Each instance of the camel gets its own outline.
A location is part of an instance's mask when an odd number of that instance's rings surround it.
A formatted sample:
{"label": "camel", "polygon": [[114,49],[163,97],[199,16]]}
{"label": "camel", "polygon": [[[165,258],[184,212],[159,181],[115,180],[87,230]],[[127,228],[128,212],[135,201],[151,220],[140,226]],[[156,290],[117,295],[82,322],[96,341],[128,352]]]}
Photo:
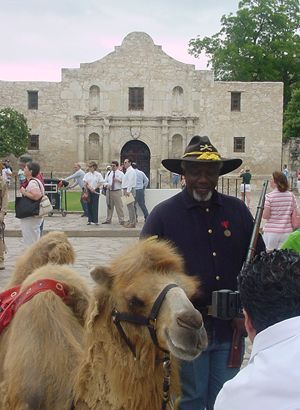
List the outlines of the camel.
{"label": "camel", "polygon": [[[74,264],[75,256],[73,248],[66,235],[62,232],[52,232],[44,236],[29,248],[18,258],[9,283],[6,289],[22,284],[20,289],[24,289],[38,279],[49,278],[55,279],[60,281],[66,277],[69,285],[69,296],[68,307],[55,294],[50,291],[37,295],[20,309],[14,320],[0,335],[0,391],[1,400],[0,409],[39,408],[39,395],[47,396],[47,392],[39,388],[39,393],[32,392],[31,396],[35,397],[33,406],[28,400],[28,407],[22,407],[14,397],[22,394],[35,385],[28,385],[30,378],[42,377],[36,373],[36,365],[42,363],[50,368],[47,369],[48,380],[43,380],[44,388],[48,387],[63,397],[70,397],[73,383],[72,379],[65,372],[66,367],[71,371],[79,365],[76,360],[82,352],[83,334],[83,328],[90,292],[85,282],[72,270],[62,265],[57,273],[56,264]],[[62,357],[64,361],[53,362],[53,358],[57,357],[63,347],[68,348],[69,356]],[[63,314],[69,327],[61,329],[59,319]],[[44,333],[45,324],[51,320],[51,333]],[[56,374],[51,385],[51,372]],[[13,399],[8,402],[3,398],[10,397]],[[44,343],[44,351],[40,349],[40,345]],[[60,344],[52,343],[57,338]],[[73,400],[69,399],[69,409]],[[51,370],[51,364],[56,366]],[[64,366],[63,372],[59,366]],[[43,309],[39,309],[42,302]],[[13,391],[17,386],[17,393]],[[18,365],[14,366],[17,360]],[[5,373],[5,383],[3,381]]]}
{"label": "camel", "polygon": [[[190,360],[196,357],[207,345],[207,338],[201,315],[193,306],[189,299],[198,291],[198,283],[195,278],[185,276],[183,260],[170,244],[164,241],[142,240],[132,245],[106,267],[98,266],[90,273],[96,284],[91,297],[85,284],[74,271],[64,266],[49,264],[34,271],[22,284],[23,289],[38,279],[53,278],[64,284],[70,290],[67,304],[56,295],[48,291],[38,294],[19,308],[5,335],[4,375],[0,387],[3,400],[1,410],[14,409],[70,410],[72,401],[75,409],[106,410],[157,410],[161,408],[164,374],[162,360],[170,352],[172,359],[171,392],[178,394],[178,379],[176,358]],[[159,294],[170,284],[170,288],[163,299],[155,324],[156,345],[151,339],[147,327],[121,321],[121,325],[131,345],[131,350],[113,321],[112,312],[128,313],[148,317],[152,307]],[[3,345],[1,336],[0,349]]]}
{"label": "camel", "polygon": [[11,278],[5,288],[8,289],[20,284],[36,269],[48,263],[61,264],[74,264],[75,258],[75,254],[72,246],[64,232],[54,231],[42,236],[40,240],[35,243],[25,251],[22,255],[17,258],[14,271],[12,273]]}

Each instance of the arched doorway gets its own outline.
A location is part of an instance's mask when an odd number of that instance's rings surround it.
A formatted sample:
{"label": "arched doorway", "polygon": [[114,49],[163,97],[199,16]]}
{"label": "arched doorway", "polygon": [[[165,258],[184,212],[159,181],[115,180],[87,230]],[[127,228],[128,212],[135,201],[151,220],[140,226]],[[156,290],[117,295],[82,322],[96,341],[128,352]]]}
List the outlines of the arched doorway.
{"label": "arched doorway", "polygon": [[147,176],[150,181],[150,151],[148,147],[144,142],[137,140],[133,140],[127,142],[123,147],[121,151],[121,163],[123,163],[124,159],[129,158],[136,162],[139,169],[143,171]]}

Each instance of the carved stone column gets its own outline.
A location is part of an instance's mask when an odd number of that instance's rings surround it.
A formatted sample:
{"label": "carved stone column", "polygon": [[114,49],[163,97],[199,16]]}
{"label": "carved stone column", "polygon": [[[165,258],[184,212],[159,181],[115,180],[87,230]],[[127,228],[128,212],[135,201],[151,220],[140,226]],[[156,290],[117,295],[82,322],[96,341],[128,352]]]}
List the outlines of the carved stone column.
{"label": "carved stone column", "polygon": [[78,162],[85,162],[86,157],[85,136],[85,129],[86,125],[84,116],[78,116],[80,115],[74,117],[77,121],[77,154]]}
{"label": "carved stone column", "polygon": [[195,134],[195,130],[194,119],[187,119],[186,131],[186,136],[187,137],[183,138],[183,153],[187,145],[191,139],[194,135]]}
{"label": "carved stone column", "polygon": [[103,123],[103,164],[110,163],[111,160],[110,155],[111,150],[110,143],[110,122],[108,118],[104,118]]}
{"label": "carved stone column", "polygon": [[160,151],[161,155],[161,159],[169,158],[169,150],[168,131],[168,124],[167,119],[162,119],[161,132],[161,143],[160,147],[161,149]]}

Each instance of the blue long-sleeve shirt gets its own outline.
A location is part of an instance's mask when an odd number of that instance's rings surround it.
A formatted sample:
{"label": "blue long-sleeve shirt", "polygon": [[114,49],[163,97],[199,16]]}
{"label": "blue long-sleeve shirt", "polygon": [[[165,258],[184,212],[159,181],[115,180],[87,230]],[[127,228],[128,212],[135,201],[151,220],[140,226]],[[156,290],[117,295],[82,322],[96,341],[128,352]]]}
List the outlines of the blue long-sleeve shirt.
{"label": "blue long-sleeve shirt", "polygon": [[[201,295],[192,301],[198,309],[211,304],[212,291],[223,289],[237,290],[237,276],[241,269],[246,257],[253,228],[253,217],[243,202],[237,198],[214,192],[211,200],[208,205],[203,207],[189,195],[185,188],[183,191],[158,205],[151,212],[141,232],[141,237],[155,235],[173,242],[184,258],[187,274],[200,278],[201,284]],[[228,326],[220,321],[213,319],[219,332],[219,339],[225,339],[229,338]],[[259,236],[257,244],[257,253],[265,250],[263,240]]]}

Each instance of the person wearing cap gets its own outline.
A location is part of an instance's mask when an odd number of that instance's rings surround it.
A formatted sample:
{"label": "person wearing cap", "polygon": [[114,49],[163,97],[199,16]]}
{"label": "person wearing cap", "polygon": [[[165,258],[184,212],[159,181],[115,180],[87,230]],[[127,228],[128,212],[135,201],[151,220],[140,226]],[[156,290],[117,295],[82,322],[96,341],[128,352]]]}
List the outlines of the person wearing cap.
{"label": "person wearing cap", "polygon": [[[178,159],[166,159],[161,162],[167,170],[185,175],[186,185],[182,191],[156,206],[149,215],[141,233],[141,237],[157,236],[171,241],[184,258],[187,274],[198,277],[200,281],[200,291],[192,300],[193,304],[202,314],[209,339],[208,348],[196,359],[190,362],[181,361],[181,397],[179,403],[179,410],[212,410],[217,395],[224,383],[238,373],[240,363],[236,368],[228,367],[228,363],[233,331],[231,322],[211,317],[212,292],[221,289],[237,290],[237,277],[245,261],[254,225],[252,216],[248,208],[240,199],[217,192],[218,177],[237,169],[243,160],[222,158],[207,136],[194,136],[188,145],[183,156]],[[259,235],[256,248],[257,252],[266,250],[262,239]]]}

